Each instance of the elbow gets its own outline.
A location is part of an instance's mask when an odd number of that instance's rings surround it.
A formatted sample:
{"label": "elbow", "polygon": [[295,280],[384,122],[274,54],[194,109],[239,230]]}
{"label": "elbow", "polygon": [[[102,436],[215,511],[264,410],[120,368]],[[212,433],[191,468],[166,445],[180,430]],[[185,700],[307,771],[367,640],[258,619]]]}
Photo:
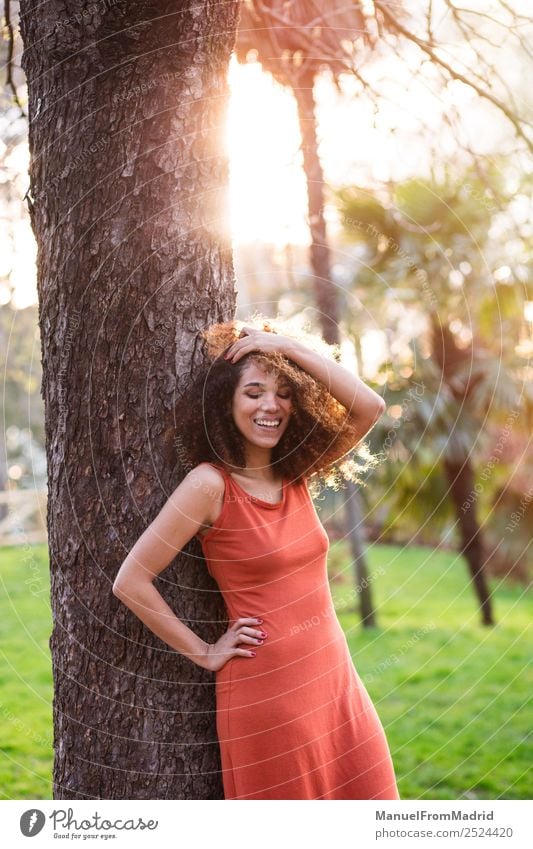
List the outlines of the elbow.
{"label": "elbow", "polygon": [[116,580],[115,581],[112,586],[112,592],[114,596],[120,599],[123,593],[124,589],[122,585]]}
{"label": "elbow", "polygon": [[133,577],[129,571],[129,567],[123,563],[122,563],[115,576],[112,586],[112,591],[113,595],[121,600],[131,594],[131,578]]}
{"label": "elbow", "polygon": [[386,404],[379,395],[375,406],[368,416],[365,423],[364,428],[365,435],[370,431],[383,415],[386,409]]}
{"label": "elbow", "polygon": [[124,578],[120,579],[118,574],[112,586],[112,592],[114,596],[128,606],[128,602],[135,601],[142,595],[147,585],[152,586],[151,582],[126,581]]}
{"label": "elbow", "polygon": [[379,400],[377,404],[377,410],[374,422],[376,422],[381,418],[384,413],[386,409],[386,403],[383,398],[380,397],[382,396],[378,396]]}
{"label": "elbow", "polygon": [[376,396],[376,401],[367,412],[367,417],[365,420],[365,432],[367,432],[375,425],[385,412],[386,408],[386,403],[380,396]]}
{"label": "elbow", "polygon": [[359,439],[362,439],[373,427],[382,416],[386,409],[386,403],[380,396],[376,394],[376,400],[363,411],[359,411],[354,415],[349,416],[356,426],[360,434]]}
{"label": "elbow", "polygon": [[383,415],[386,409],[386,403],[381,399],[380,403],[378,404],[374,414],[371,420],[369,425],[368,430],[371,430],[377,423]]}
{"label": "elbow", "polygon": [[122,578],[119,571],[115,578],[114,582],[112,585],[112,592],[114,596],[122,600],[127,597],[131,596],[131,585],[129,585],[123,574]]}

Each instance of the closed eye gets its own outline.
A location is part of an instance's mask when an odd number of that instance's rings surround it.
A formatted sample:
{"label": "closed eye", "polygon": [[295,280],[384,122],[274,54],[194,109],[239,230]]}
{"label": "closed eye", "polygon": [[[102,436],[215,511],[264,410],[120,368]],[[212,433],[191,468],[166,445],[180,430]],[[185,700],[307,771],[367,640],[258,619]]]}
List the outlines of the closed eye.
{"label": "closed eye", "polygon": [[[282,394],[278,393],[280,398],[284,399],[282,400],[286,400],[291,397],[290,393],[285,395],[280,395]],[[248,397],[256,399],[260,397],[260,395],[254,395],[250,393],[245,393],[249,396]]]}

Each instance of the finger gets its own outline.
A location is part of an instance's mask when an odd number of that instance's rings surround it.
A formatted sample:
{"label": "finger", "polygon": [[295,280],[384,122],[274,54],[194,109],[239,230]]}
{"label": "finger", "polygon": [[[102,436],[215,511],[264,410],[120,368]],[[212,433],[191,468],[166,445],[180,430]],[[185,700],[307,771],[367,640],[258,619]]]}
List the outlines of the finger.
{"label": "finger", "polygon": [[238,634],[236,638],[238,642],[245,643],[249,645],[259,645],[264,640],[242,634]]}
{"label": "finger", "polygon": [[239,340],[235,342],[228,348],[228,349],[225,354],[225,358],[230,359],[233,357],[233,356],[239,349],[243,340]]}
{"label": "finger", "polygon": [[243,627],[238,631],[241,633],[246,634],[250,636],[261,638],[263,637],[265,632],[260,631],[262,630],[257,630],[250,627]]}
{"label": "finger", "polygon": [[259,617],[240,617],[235,620],[234,625],[237,627],[241,625],[258,624],[262,624],[262,619]]}
{"label": "finger", "polygon": [[241,649],[235,649],[234,652],[235,655],[246,657],[251,657],[255,656],[255,652],[249,650]]}
{"label": "finger", "polygon": [[239,346],[239,348],[234,351],[233,355],[230,356],[230,360],[233,362],[237,361],[243,356],[247,353],[255,349],[256,345],[252,342],[244,345]]}

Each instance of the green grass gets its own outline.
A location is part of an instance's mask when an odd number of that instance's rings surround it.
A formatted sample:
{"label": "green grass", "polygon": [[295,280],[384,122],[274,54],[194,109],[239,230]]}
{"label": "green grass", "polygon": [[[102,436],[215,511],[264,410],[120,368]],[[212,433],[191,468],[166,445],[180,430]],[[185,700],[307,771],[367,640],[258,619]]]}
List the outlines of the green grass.
{"label": "green grass", "polygon": [[[497,623],[493,629],[482,628],[464,562],[451,553],[427,549],[374,546],[367,552],[379,627],[368,631],[361,630],[344,543],[332,544],[332,570],[338,577],[331,586],[338,617],[346,633],[354,663],[371,696],[387,734],[402,799],[529,799],[533,791],[528,773],[532,758],[528,704],[533,688],[529,663],[532,630],[531,599],[522,588],[492,582]],[[48,642],[51,630],[46,546],[0,549],[0,574],[3,589],[0,611],[0,777],[1,799],[51,799],[52,756],[52,678]]]}
{"label": "green grass", "polygon": [[532,796],[531,695],[533,691],[530,661],[532,625],[531,597],[522,587],[492,581],[496,627],[482,627],[464,560],[451,553],[429,549],[374,546],[367,553],[379,628],[362,631],[359,622],[344,545],[337,542],[334,558],[341,581],[331,584],[337,614],[346,634],[355,666],[374,703],[387,734],[402,799],[528,799]]}
{"label": "green grass", "polygon": [[0,613],[0,792],[3,799],[21,799],[25,798],[52,799],[51,782],[52,756],[52,679],[50,654],[48,645],[51,629],[47,548],[43,545],[33,546],[8,547],[0,549],[0,576],[1,582]]}

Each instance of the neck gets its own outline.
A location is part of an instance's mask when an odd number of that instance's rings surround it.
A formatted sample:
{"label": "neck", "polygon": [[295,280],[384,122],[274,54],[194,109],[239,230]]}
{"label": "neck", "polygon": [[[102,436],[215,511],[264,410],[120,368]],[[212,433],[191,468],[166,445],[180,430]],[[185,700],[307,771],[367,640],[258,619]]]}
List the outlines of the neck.
{"label": "neck", "polygon": [[239,468],[235,467],[234,471],[259,480],[272,481],[271,454],[272,452],[270,448],[263,448],[252,445],[245,445],[245,468]]}

